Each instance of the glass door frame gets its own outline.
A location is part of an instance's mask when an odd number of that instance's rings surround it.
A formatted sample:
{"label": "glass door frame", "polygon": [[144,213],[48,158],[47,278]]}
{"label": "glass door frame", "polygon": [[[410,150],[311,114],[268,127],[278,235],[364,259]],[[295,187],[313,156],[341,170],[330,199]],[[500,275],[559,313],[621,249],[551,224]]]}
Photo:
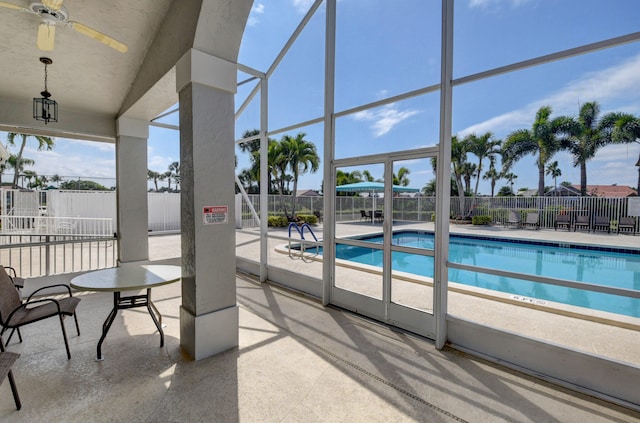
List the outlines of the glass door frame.
{"label": "glass door frame", "polygon": [[[436,326],[434,314],[391,302],[392,278],[392,251],[408,252],[435,257],[435,250],[421,250],[398,246],[394,246],[392,242],[393,200],[393,162],[416,159],[427,159],[438,156],[439,147],[432,147],[419,149],[334,160],[331,166],[331,176],[334,180],[336,172],[339,168],[380,164],[384,164],[384,197],[389,200],[384,201],[383,213],[384,217],[382,226],[383,238],[382,246],[355,240],[345,240],[335,237],[335,227],[332,231],[330,255],[323,260],[329,260],[331,270],[328,274],[329,296],[329,302],[335,305],[392,325],[409,330],[415,333],[435,339]],[[374,298],[341,288],[336,285],[335,269],[336,263],[335,253],[337,244],[344,244],[382,250],[383,254],[382,285],[382,300]],[[434,291],[433,299],[434,303],[437,296]],[[334,206],[333,214],[335,212],[335,202],[331,201]],[[331,195],[336,196],[335,188]]]}

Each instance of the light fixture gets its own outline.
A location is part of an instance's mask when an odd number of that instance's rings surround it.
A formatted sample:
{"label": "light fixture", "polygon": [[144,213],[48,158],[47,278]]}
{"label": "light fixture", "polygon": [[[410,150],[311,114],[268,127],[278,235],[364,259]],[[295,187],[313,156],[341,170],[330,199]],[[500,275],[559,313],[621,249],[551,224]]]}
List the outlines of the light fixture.
{"label": "light fixture", "polygon": [[40,93],[42,97],[33,99],[33,115],[34,119],[42,121],[46,124],[51,121],[56,122],[58,121],[58,103],[50,98],[52,94],[47,91],[47,65],[53,64],[51,58],[41,57],[39,60],[45,65],[44,84],[44,90]]}
{"label": "light fixture", "polygon": [[37,48],[43,51],[52,51],[54,47],[55,33],[56,27],[55,22],[44,21],[39,24],[37,35],[37,40],[36,42]]}

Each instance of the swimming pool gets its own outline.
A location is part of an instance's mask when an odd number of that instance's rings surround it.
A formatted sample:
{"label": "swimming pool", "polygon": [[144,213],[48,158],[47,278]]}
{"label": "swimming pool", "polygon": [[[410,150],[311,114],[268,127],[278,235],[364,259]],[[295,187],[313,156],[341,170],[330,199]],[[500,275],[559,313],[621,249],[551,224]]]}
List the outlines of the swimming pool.
{"label": "swimming pool", "polygon": [[[542,276],[629,289],[640,290],[640,251],[629,249],[599,248],[594,246],[468,236],[464,235],[450,235],[449,262]],[[449,280],[458,283],[508,293],[518,297],[525,297],[556,302],[640,318],[640,300],[607,294],[457,269],[449,269]],[[392,269],[427,277],[433,277],[433,257],[397,252],[392,253]],[[382,267],[382,250],[338,244],[335,256],[339,259],[375,266]],[[434,243],[433,233],[421,231],[401,231],[393,234],[393,244],[411,247],[433,249]],[[357,238],[369,242],[382,243],[382,234]]]}

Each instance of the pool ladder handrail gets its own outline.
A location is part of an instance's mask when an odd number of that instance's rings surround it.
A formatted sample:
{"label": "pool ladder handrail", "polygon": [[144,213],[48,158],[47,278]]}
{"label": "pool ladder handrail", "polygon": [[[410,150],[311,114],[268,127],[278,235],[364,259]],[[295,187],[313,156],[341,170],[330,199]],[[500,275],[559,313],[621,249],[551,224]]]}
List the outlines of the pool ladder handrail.
{"label": "pool ladder handrail", "polygon": [[[305,239],[304,234],[304,230],[306,227],[313,238],[315,242],[319,242],[313,231],[310,225],[306,222],[299,226],[296,222],[291,222],[288,227],[289,246],[288,250],[289,252],[289,256],[291,256],[291,232],[292,234],[291,228],[294,227],[300,236],[302,241],[306,240]],[[301,241],[300,246],[301,256],[305,251],[305,243]],[[317,255],[317,250],[316,252]],[[316,248],[317,249],[317,245]]]}

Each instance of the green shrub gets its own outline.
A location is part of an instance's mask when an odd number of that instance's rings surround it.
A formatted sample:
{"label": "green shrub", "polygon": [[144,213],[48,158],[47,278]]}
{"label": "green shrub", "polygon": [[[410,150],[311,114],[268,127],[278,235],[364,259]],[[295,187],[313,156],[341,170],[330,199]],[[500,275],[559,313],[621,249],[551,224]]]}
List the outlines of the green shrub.
{"label": "green shrub", "polygon": [[317,224],[318,219],[317,218],[315,215],[311,214],[298,214],[298,217],[304,221],[306,223],[313,225]]}
{"label": "green shrub", "polygon": [[287,227],[288,225],[288,221],[286,217],[284,216],[269,216],[268,221],[268,226],[271,227]]}
{"label": "green shrub", "polygon": [[492,220],[491,216],[485,215],[480,215],[476,216],[473,216],[472,220],[472,224],[475,225],[486,225],[491,224]]}

